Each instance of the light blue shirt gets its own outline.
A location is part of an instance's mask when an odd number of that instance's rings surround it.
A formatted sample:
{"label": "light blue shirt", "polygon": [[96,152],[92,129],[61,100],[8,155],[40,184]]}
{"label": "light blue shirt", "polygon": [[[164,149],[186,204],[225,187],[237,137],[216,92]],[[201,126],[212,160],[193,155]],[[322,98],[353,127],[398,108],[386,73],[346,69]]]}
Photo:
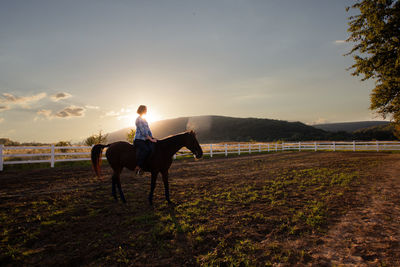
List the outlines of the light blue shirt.
{"label": "light blue shirt", "polygon": [[146,140],[147,135],[148,136],[153,137],[150,129],[146,120],[140,116],[138,116],[135,123],[136,125],[135,140]]}

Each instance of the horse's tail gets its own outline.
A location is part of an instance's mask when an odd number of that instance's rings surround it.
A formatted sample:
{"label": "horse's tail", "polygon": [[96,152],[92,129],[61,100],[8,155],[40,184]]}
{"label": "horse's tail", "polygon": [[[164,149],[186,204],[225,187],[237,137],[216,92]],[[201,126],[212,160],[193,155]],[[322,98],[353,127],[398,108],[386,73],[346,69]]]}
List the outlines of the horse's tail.
{"label": "horse's tail", "polygon": [[93,146],[91,150],[91,157],[92,165],[93,169],[98,177],[100,177],[100,173],[102,158],[102,152],[105,147],[108,147],[112,144],[105,145],[99,144],[97,144]]}

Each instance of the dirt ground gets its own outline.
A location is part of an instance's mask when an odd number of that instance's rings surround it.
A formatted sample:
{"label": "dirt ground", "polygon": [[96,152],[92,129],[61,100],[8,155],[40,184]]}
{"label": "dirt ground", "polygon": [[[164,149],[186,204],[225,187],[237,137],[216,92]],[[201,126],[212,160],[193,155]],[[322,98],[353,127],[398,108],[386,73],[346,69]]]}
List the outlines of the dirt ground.
{"label": "dirt ground", "polygon": [[325,152],[284,152],[236,157],[207,159],[196,161],[192,159],[175,161],[170,169],[170,193],[175,205],[169,207],[165,202],[162,180],[158,180],[152,207],[146,202],[150,184],[149,173],[142,177],[134,177],[132,172],[125,170],[122,175],[122,186],[128,203],[115,202],[111,196],[110,168],[104,165],[101,178],[97,178],[89,167],[63,167],[52,169],[22,170],[11,170],[0,173],[0,266],[75,265],[98,266],[121,265],[144,266],[186,265],[225,266],[394,266],[400,266],[400,154],[381,153]]}

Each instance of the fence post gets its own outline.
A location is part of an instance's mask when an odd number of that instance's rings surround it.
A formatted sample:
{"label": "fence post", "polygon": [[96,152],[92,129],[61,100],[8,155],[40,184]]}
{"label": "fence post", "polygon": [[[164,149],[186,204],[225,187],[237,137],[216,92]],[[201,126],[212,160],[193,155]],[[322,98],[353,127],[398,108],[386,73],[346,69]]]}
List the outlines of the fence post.
{"label": "fence post", "polygon": [[0,146],[0,171],[3,171],[3,152],[4,146],[2,143]]}
{"label": "fence post", "polygon": [[317,151],[317,142],[315,140],[314,145],[314,151]]}
{"label": "fence post", "polygon": [[251,153],[251,143],[248,144],[248,150],[250,151],[248,151],[250,155]]}
{"label": "fence post", "polygon": [[336,143],[337,142],[333,141],[333,151],[336,151]]}
{"label": "fence post", "polygon": [[261,152],[261,144],[258,144],[258,148],[260,154]]}
{"label": "fence post", "polygon": [[238,154],[239,156],[241,151],[240,148],[240,142],[238,145]]}
{"label": "fence post", "polygon": [[269,153],[270,151],[270,144],[268,142],[267,149]]}
{"label": "fence post", "polygon": [[227,153],[227,144],[225,144],[225,156],[226,158],[228,154]]}
{"label": "fence post", "polygon": [[301,141],[300,143],[299,141],[298,146],[299,151],[301,151]]}
{"label": "fence post", "polygon": [[354,139],[353,142],[353,152],[356,151],[356,147]]}
{"label": "fence post", "polygon": [[175,155],[177,154],[174,154],[173,159],[175,160],[177,156]]}
{"label": "fence post", "polygon": [[213,148],[211,143],[210,145],[210,156],[212,159],[213,155]]}
{"label": "fence post", "polygon": [[55,151],[54,144],[52,144],[51,147],[51,168],[54,168],[55,158]]}
{"label": "fence post", "polygon": [[284,151],[285,149],[284,142],[282,142],[282,145],[281,150]]}
{"label": "fence post", "polygon": [[379,142],[380,141],[376,140],[376,151],[379,152]]}
{"label": "fence post", "polygon": [[277,143],[275,143],[275,152],[277,152],[278,148],[277,147]]}

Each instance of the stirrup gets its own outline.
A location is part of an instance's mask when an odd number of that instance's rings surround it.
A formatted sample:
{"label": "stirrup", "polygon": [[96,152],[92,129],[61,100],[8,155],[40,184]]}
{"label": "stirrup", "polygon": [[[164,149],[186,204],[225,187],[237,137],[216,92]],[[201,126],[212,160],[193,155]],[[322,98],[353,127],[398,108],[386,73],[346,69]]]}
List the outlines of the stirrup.
{"label": "stirrup", "polygon": [[144,172],[141,168],[137,170],[135,174],[137,175],[135,176],[142,176]]}

